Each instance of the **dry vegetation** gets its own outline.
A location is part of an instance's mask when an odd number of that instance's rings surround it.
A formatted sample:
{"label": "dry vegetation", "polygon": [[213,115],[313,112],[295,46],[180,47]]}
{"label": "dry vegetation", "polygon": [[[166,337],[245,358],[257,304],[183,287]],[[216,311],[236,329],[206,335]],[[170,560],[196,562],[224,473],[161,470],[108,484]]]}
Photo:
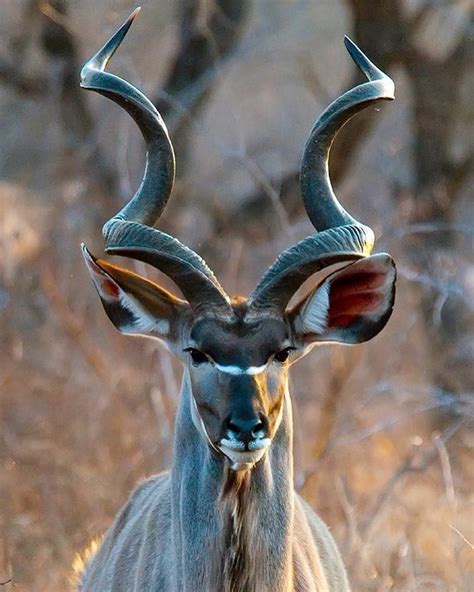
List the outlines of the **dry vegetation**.
{"label": "dry vegetation", "polygon": [[[292,183],[304,139],[317,112],[350,82],[353,73],[341,41],[347,31],[397,80],[398,101],[375,113],[341,140],[334,167],[343,203],[378,230],[378,249],[392,252],[400,268],[395,312],[385,331],[369,344],[352,348],[321,347],[294,369],[297,486],[330,525],[344,554],[355,592],[384,591],[468,592],[474,589],[474,503],[472,341],[474,277],[472,262],[473,209],[468,189],[472,178],[472,73],[461,60],[473,53],[468,2],[383,2],[383,15],[363,14],[370,2],[294,1],[241,3],[242,14],[232,14],[240,29],[224,43],[218,33],[228,20],[212,20],[213,9],[227,10],[232,2],[182,2],[182,7],[200,6],[198,13],[188,14],[188,31],[197,26],[214,50],[187,75],[196,79],[191,87],[177,77],[183,34],[174,2],[149,1],[115,62],[115,69],[142,85],[164,109],[180,159],[177,189],[161,224],[204,255],[229,291],[246,293],[281,248],[310,232]],[[3,0],[0,45],[0,243],[1,247],[0,322],[0,582],[7,589],[37,592],[68,589],[73,556],[104,530],[137,481],[170,465],[174,414],[180,378],[180,367],[157,344],[118,335],[103,313],[78,252],[81,239],[100,254],[102,222],[129,196],[139,177],[142,160],[141,143],[134,126],[115,106],[78,90],[76,67],[132,8],[130,0],[76,1]],[[390,54],[389,39],[378,53],[369,29],[370,18],[380,18],[378,32],[395,31],[402,12],[413,36],[411,55]],[[452,118],[446,131],[442,112],[429,130],[417,98],[424,90],[413,82],[413,71],[423,66],[431,79],[434,107],[446,100]],[[428,133],[439,149],[433,157],[419,150]],[[443,95],[442,72],[459,94]],[[452,158],[443,170],[435,162]],[[205,62],[212,70],[195,72]]]}

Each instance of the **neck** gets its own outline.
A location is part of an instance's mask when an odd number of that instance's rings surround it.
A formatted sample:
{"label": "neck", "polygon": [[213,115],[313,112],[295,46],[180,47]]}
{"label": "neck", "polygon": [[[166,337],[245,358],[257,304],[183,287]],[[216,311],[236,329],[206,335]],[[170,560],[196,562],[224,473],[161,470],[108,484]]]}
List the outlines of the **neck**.
{"label": "neck", "polygon": [[232,472],[225,457],[212,451],[194,424],[192,417],[192,396],[188,377],[185,373],[177,418],[172,476],[172,513],[176,576],[176,588],[180,590],[203,590],[232,592],[243,589],[249,592],[271,590],[277,592],[287,590],[292,570],[291,544],[293,519],[293,474],[291,405],[289,395],[285,397],[282,422],[265,457],[250,472]]}

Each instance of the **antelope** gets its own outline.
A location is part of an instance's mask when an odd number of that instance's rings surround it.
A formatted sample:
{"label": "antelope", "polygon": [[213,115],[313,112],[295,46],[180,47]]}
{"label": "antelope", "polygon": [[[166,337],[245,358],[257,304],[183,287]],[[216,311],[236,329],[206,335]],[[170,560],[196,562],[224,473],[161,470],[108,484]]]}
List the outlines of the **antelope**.
{"label": "antelope", "polygon": [[[300,497],[293,487],[293,422],[288,380],[290,366],[320,342],[355,344],[370,340],[385,326],[393,308],[396,273],[394,262],[388,254],[371,254],[375,233],[344,210],[333,191],[328,172],[329,152],[336,133],[353,116],[366,107],[394,97],[394,84],[346,36],[345,47],[368,81],[347,91],[334,101],[315,122],[305,147],[301,167],[301,188],[305,209],[317,232],[286,249],[267,270],[249,297],[230,298],[202,258],[175,238],[153,227],[168,201],[174,183],[175,159],[169,135],[158,111],[145,95],[126,81],[104,70],[122,41],[138,11],[134,12],[82,69],[81,86],[110,98],[128,112],[141,130],[147,147],[145,173],[136,194],[103,228],[105,252],[149,263],[172,279],[184,297],[179,298],[148,279],[95,257],[82,245],[85,261],[107,316],[121,333],[160,339],[184,366],[177,417],[171,470],[144,481],[135,489],[86,567],[79,585],[80,591],[255,592],[342,592],[350,589],[342,559],[327,526]],[[293,306],[289,302],[308,277],[335,264],[340,264]]]}

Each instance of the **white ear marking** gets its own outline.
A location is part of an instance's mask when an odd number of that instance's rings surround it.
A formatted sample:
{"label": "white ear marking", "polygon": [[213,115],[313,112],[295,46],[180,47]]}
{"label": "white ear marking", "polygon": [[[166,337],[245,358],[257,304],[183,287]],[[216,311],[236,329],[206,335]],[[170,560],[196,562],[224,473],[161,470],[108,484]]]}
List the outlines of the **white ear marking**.
{"label": "white ear marking", "polygon": [[329,281],[324,281],[317,289],[313,295],[309,298],[301,313],[304,318],[304,330],[317,334],[323,334],[327,328],[329,308],[329,294],[330,292]]}
{"label": "white ear marking", "polygon": [[99,266],[89,253],[84,245],[81,246],[85,260],[95,286],[102,300],[107,303],[112,304],[117,304],[125,310],[131,315],[132,319],[128,324],[122,325],[118,328],[124,333],[135,335],[141,333],[153,336],[153,332],[161,337],[167,336],[170,331],[170,322],[166,319],[157,319],[143,307],[139,300],[131,294],[127,292],[104,270]]}
{"label": "white ear marking", "polygon": [[128,311],[132,316],[134,320],[131,324],[123,326],[122,331],[131,333],[138,332],[149,333],[156,332],[163,336],[169,333],[169,323],[167,320],[163,319],[158,320],[145,310],[138,300],[135,297],[119,288],[119,299],[120,305]]}

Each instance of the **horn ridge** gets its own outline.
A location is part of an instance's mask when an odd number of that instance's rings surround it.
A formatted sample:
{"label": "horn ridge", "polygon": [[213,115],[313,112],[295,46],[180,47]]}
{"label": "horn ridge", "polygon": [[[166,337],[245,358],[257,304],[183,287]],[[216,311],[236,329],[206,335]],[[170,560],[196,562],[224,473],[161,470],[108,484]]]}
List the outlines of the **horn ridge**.
{"label": "horn ridge", "polygon": [[352,117],[365,108],[381,101],[394,99],[394,83],[390,78],[373,64],[357,46],[346,35],[344,43],[353,60],[369,81],[347,91],[330,104],[315,122],[305,146],[301,165],[300,180],[303,199],[307,213],[314,227],[319,231],[348,224],[360,223],[346,211],[340,203],[333,190],[329,174],[329,161],[330,149],[337,134]]}
{"label": "horn ridge", "polygon": [[369,80],[349,90],[336,99],[327,107],[314,124],[304,149],[300,176],[301,189],[307,215],[318,233],[308,237],[284,251],[264,274],[249,299],[249,316],[262,308],[275,309],[279,314],[284,310],[293,295],[306,279],[323,268],[338,262],[355,260],[370,254],[374,244],[374,233],[370,228],[360,223],[343,208],[333,190],[329,175],[329,155],[332,144],[338,132],[352,117],[365,108],[380,101],[394,99],[394,82],[372,63],[347,36],[344,43],[355,63]]}
{"label": "horn ridge", "polygon": [[195,310],[203,308],[210,305],[228,310],[230,306],[230,299],[219,283],[212,271],[201,257],[174,237],[157,229],[148,227],[138,223],[114,219],[106,228],[106,252],[110,254],[128,257],[150,264],[170,277],[179,288]]}
{"label": "horn ridge", "polygon": [[149,263],[170,277],[181,290],[195,312],[211,308],[227,315],[232,313],[229,298],[210,269],[201,257],[173,237],[152,227],[163,212],[173,188],[175,173],[175,155],[166,126],[153,103],[138,89],[127,81],[105,70],[111,58],[123,40],[140,9],[136,9],[104,45],[81,69],[81,85],[84,89],[94,91],[112,100],[129,113],[141,131],[146,145],[146,161],[142,180],[134,196],[120,211],[104,224],[103,231],[106,252],[113,255],[121,255]]}
{"label": "horn ridge", "polygon": [[104,71],[109,61],[123,40],[139,11],[137,8],[104,45],[81,69],[81,87],[101,94],[112,100],[129,113],[139,127],[146,144],[146,162],[143,178],[134,196],[115,216],[120,219],[127,219],[153,226],[161,214],[169,198],[174,183],[175,171],[175,156],[166,126],[154,105],[141,91],[125,80],[113,74]]}
{"label": "horn ridge", "polygon": [[349,225],[330,229],[307,237],[285,250],[263,276],[249,298],[249,307],[250,315],[255,311],[264,308],[274,309],[279,312],[285,309],[294,293],[310,276],[328,266],[342,262],[349,262],[363,257],[370,254],[374,243],[374,236],[371,229],[362,225]]}

